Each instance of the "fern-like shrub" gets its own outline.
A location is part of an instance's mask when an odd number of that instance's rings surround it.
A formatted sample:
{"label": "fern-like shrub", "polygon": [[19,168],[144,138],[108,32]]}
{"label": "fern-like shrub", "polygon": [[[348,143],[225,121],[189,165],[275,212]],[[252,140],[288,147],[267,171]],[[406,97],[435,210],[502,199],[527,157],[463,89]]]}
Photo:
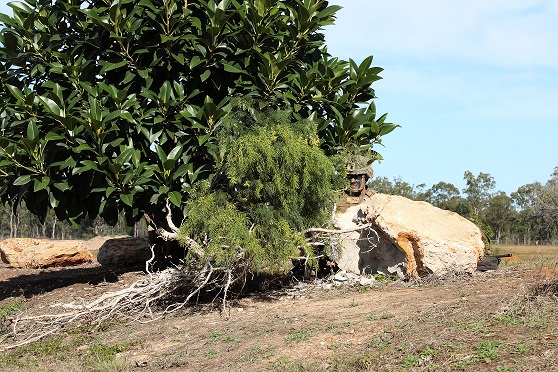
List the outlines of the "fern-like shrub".
{"label": "fern-like shrub", "polygon": [[288,110],[267,111],[255,109],[252,102],[244,99],[237,102],[236,110],[218,124],[218,141],[215,145],[220,157],[218,164],[219,168],[211,182],[199,183],[195,196],[188,201],[186,208],[186,218],[179,232],[179,241],[186,245],[187,239],[193,239],[202,247],[205,260],[211,260],[214,266],[230,268],[239,263],[256,272],[281,272],[290,268],[291,259],[302,255],[312,257],[312,252],[302,232],[305,228],[322,225],[327,222],[335,197],[335,191],[343,182],[341,173],[337,172],[332,162],[320,149],[316,125],[310,120],[295,121]]}

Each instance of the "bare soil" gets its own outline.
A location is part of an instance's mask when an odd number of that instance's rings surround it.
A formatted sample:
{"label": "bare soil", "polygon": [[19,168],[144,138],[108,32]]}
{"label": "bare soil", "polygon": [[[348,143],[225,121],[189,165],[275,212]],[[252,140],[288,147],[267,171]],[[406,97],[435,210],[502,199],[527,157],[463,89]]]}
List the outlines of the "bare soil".
{"label": "bare soil", "polygon": [[[160,371],[243,371],[247,370],[308,371],[431,371],[435,370],[552,371],[558,367],[558,318],[556,314],[558,278],[555,266],[543,268],[510,261],[496,271],[410,281],[392,281],[365,286],[355,285],[333,286],[325,281],[318,283],[300,283],[278,290],[251,293],[235,300],[227,314],[221,313],[219,304],[203,303],[158,319],[124,322],[117,320],[101,325],[81,324],[69,327],[62,333],[15,349],[0,351],[0,370],[81,371]],[[21,302],[27,313],[52,313],[52,305],[95,298],[105,292],[123,289],[144,275],[139,267],[113,271],[94,263],[71,268],[53,268],[41,270],[19,269],[0,266],[0,306],[4,309]]]}

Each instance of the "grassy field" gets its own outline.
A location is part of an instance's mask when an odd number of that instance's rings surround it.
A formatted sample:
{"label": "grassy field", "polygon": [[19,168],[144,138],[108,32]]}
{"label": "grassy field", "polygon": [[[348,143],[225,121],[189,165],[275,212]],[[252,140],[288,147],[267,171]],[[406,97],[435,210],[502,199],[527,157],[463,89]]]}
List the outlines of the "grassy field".
{"label": "grassy field", "polygon": [[[545,267],[552,269],[558,268],[558,246],[538,246],[516,245],[494,245],[492,248],[492,254],[498,254],[511,253],[519,259],[518,264],[535,269],[539,269]],[[504,261],[504,265],[508,264],[512,262],[518,262],[516,261]]]}

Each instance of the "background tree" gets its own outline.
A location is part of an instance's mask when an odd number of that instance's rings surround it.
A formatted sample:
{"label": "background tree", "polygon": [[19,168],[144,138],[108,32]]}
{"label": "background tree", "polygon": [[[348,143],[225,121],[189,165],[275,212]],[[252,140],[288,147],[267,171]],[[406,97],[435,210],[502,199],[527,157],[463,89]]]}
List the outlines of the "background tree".
{"label": "background tree", "polygon": [[536,216],[540,217],[540,221],[542,226],[541,237],[544,240],[554,240],[558,238],[558,167],[556,167],[553,172],[549,181],[541,189],[535,204],[534,212]]}
{"label": "background tree", "polygon": [[538,182],[524,185],[519,187],[517,191],[511,193],[511,197],[514,203],[517,213],[514,223],[514,229],[519,236],[518,237],[517,241],[526,244],[531,244],[533,241],[538,239],[541,224],[540,217],[535,215],[535,208],[537,201],[542,189],[542,185]]}
{"label": "background tree", "polygon": [[464,179],[466,182],[466,188],[462,190],[465,195],[466,193],[466,198],[470,204],[472,209],[472,213],[479,215],[487,207],[489,199],[491,198],[493,190],[495,187],[495,182],[493,177],[489,174],[480,172],[476,177],[469,171],[464,172]]}
{"label": "background tree", "polygon": [[391,180],[385,177],[377,177],[369,180],[368,187],[378,192],[388,194],[402,196],[414,200],[422,200],[423,196],[422,190],[425,185],[421,184],[417,186],[409,184],[408,182],[403,181],[400,177],[396,177]]}
{"label": "background tree", "polygon": [[[222,167],[224,159],[216,136],[222,119],[231,111],[231,97],[250,96],[258,98],[261,107],[290,108],[294,122],[308,118],[315,122],[321,148],[328,157],[346,151],[367,151],[378,158],[372,147],[397,126],[386,122],[386,115],[376,116],[372,83],[378,80],[382,69],[371,65],[372,57],[366,58],[359,64],[330,57],[321,30],[332,23],[339,8],[323,0],[191,1],[159,0],[95,0],[47,1],[27,0],[10,4],[14,16],[0,15],[4,28],[0,37],[0,89],[3,99],[0,105],[0,154],[0,200],[17,205],[24,201],[28,209],[44,221],[49,209],[54,209],[57,218],[78,224],[86,217],[93,221],[98,215],[110,224],[116,224],[120,215],[124,214],[130,226],[145,214],[154,226],[167,229],[181,221],[195,183],[205,180],[211,182]],[[165,219],[171,211],[175,221]]]}
{"label": "background tree", "polygon": [[435,184],[429,189],[425,191],[424,196],[425,201],[426,201],[441,209],[450,210],[459,214],[467,218],[470,214],[470,207],[467,201],[462,197],[458,189],[453,184],[442,181],[436,184]]}
{"label": "background tree", "polygon": [[513,200],[504,192],[500,191],[493,196],[488,202],[488,206],[483,213],[483,219],[491,228],[495,234],[495,238],[499,243],[505,231],[510,232],[512,223],[516,215],[516,211],[513,207]]}

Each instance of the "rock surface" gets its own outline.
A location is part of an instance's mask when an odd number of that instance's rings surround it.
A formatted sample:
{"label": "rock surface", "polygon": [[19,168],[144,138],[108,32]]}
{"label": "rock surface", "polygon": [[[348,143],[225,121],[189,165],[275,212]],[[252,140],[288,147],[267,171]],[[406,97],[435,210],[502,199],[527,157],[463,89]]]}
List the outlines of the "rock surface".
{"label": "rock surface", "polygon": [[403,197],[376,193],[362,204],[350,208],[345,212],[337,216],[335,223],[339,229],[357,228],[360,224],[368,222],[370,227],[344,235],[341,239],[342,250],[341,255],[337,262],[340,269],[362,274],[382,273],[387,275],[396,274],[401,277],[420,276],[431,274],[444,274],[450,272],[475,272],[478,261],[483,257],[484,245],[479,228],[471,222],[455,213],[437,208],[425,202],[413,201]]}
{"label": "rock surface", "polygon": [[117,238],[106,240],[99,249],[97,260],[101,265],[109,267],[142,263],[150,259],[151,257],[151,252],[147,238],[131,237],[125,237],[123,238]]}
{"label": "rock surface", "polygon": [[0,242],[0,254],[2,261],[16,268],[44,268],[54,266],[71,266],[93,261],[93,257],[81,241],[63,240],[56,240],[25,238],[11,238]]}

